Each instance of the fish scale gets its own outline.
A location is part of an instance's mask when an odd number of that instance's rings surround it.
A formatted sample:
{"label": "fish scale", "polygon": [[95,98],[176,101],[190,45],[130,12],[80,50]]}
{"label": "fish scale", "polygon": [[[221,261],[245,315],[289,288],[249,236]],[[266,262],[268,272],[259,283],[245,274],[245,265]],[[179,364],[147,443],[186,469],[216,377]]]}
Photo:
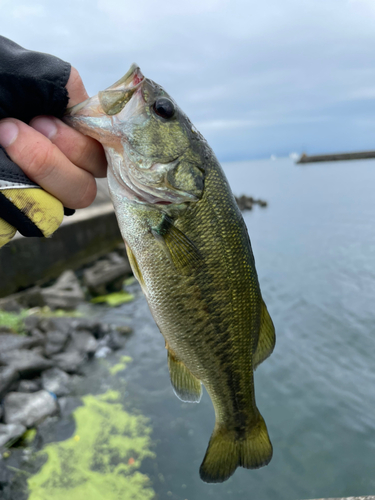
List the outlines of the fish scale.
{"label": "fish scale", "polygon": [[258,468],[270,462],[272,455],[272,448],[265,423],[256,406],[254,389],[253,370],[272,353],[275,341],[273,324],[261,295],[248,233],[225,176],[214,154],[202,136],[192,126],[189,120],[162,88],[141,75],[139,68],[133,66],[127,74],[113,86],[70,110],[66,122],[103,143],[109,164],[108,174],[109,186],[118,221],[127,249],[130,263],[146,297],[153,316],[166,342],[171,380],[176,395],[184,401],[200,402],[202,382],[215,406],[216,423],[200,471],[201,478],[208,482],[223,482],[239,467]]}

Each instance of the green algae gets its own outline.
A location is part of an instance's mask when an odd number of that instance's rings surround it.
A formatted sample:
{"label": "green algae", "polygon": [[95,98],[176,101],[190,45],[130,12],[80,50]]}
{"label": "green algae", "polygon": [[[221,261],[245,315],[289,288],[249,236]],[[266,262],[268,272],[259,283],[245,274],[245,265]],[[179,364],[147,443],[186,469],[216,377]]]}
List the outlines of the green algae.
{"label": "green algae", "polygon": [[130,302],[130,301],[134,300],[134,295],[130,294],[129,292],[123,291],[119,291],[121,292],[116,292],[105,295],[99,296],[91,299],[92,304],[93,303],[107,303],[110,307],[115,307],[124,303]]}
{"label": "green algae", "polygon": [[29,500],[81,500],[86,497],[92,500],[150,500],[156,497],[147,476],[138,471],[143,459],[155,456],[151,449],[151,429],[145,416],[129,414],[119,402],[120,393],[116,391],[109,391],[99,396],[87,395],[82,398],[83,406],[77,408],[73,414],[76,424],[75,435],[63,442],[49,444],[40,452],[46,456],[46,461],[37,474],[28,478]]}
{"label": "green algae", "polygon": [[32,429],[29,429],[24,433],[22,437],[22,441],[27,445],[31,445],[33,442],[36,436],[37,432],[35,428],[30,428]]}
{"label": "green algae", "polygon": [[113,375],[117,374],[118,372],[123,371],[126,367],[128,363],[132,361],[132,358],[129,356],[122,356],[120,362],[110,368],[109,369],[110,373]]}
{"label": "green algae", "polygon": [[16,333],[23,334],[24,332],[24,320],[27,315],[27,310],[21,310],[21,312],[16,314],[17,313],[8,312],[0,309],[0,326],[4,326],[9,328]]}
{"label": "green algae", "polygon": [[63,309],[59,309],[51,310],[49,306],[45,306],[38,308],[35,313],[38,316],[47,318],[54,317],[81,317],[84,315],[80,312],[75,310],[70,310],[68,311]]}

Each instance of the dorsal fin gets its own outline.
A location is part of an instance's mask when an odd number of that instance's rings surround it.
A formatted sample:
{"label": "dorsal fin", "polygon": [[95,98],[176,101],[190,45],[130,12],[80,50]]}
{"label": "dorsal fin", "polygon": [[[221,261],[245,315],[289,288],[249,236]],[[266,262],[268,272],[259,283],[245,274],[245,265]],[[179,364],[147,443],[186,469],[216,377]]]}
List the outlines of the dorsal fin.
{"label": "dorsal fin", "polygon": [[259,337],[257,347],[254,353],[253,358],[253,364],[254,370],[266,359],[268,358],[273,351],[275,344],[276,339],[275,336],[275,331],[273,323],[266,306],[262,299],[261,312],[261,321]]}

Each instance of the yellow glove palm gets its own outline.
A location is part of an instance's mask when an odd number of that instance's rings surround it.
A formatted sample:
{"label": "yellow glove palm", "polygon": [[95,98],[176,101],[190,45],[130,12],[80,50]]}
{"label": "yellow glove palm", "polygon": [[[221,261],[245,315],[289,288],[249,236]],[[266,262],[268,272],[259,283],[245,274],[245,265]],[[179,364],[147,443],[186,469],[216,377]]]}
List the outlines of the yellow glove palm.
{"label": "yellow glove palm", "polygon": [[15,187],[8,189],[0,189],[0,195],[3,201],[3,206],[13,207],[0,213],[8,220],[0,219],[0,247],[6,244],[14,235],[17,230],[26,235],[31,235],[49,237],[60,225],[64,216],[64,209],[62,203],[50,194],[38,187]]}

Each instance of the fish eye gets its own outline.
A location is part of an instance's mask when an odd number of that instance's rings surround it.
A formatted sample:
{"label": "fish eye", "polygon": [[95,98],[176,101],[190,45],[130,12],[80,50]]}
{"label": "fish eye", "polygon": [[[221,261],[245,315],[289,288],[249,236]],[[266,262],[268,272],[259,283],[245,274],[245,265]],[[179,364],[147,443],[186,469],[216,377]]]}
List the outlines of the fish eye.
{"label": "fish eye", "polygon": [[172,118],[175,112],[175,107],[172,101],[169,99],[165,97],[159,97],[155,102],[153,106],[155,113],[163,118],[168,119]]}

